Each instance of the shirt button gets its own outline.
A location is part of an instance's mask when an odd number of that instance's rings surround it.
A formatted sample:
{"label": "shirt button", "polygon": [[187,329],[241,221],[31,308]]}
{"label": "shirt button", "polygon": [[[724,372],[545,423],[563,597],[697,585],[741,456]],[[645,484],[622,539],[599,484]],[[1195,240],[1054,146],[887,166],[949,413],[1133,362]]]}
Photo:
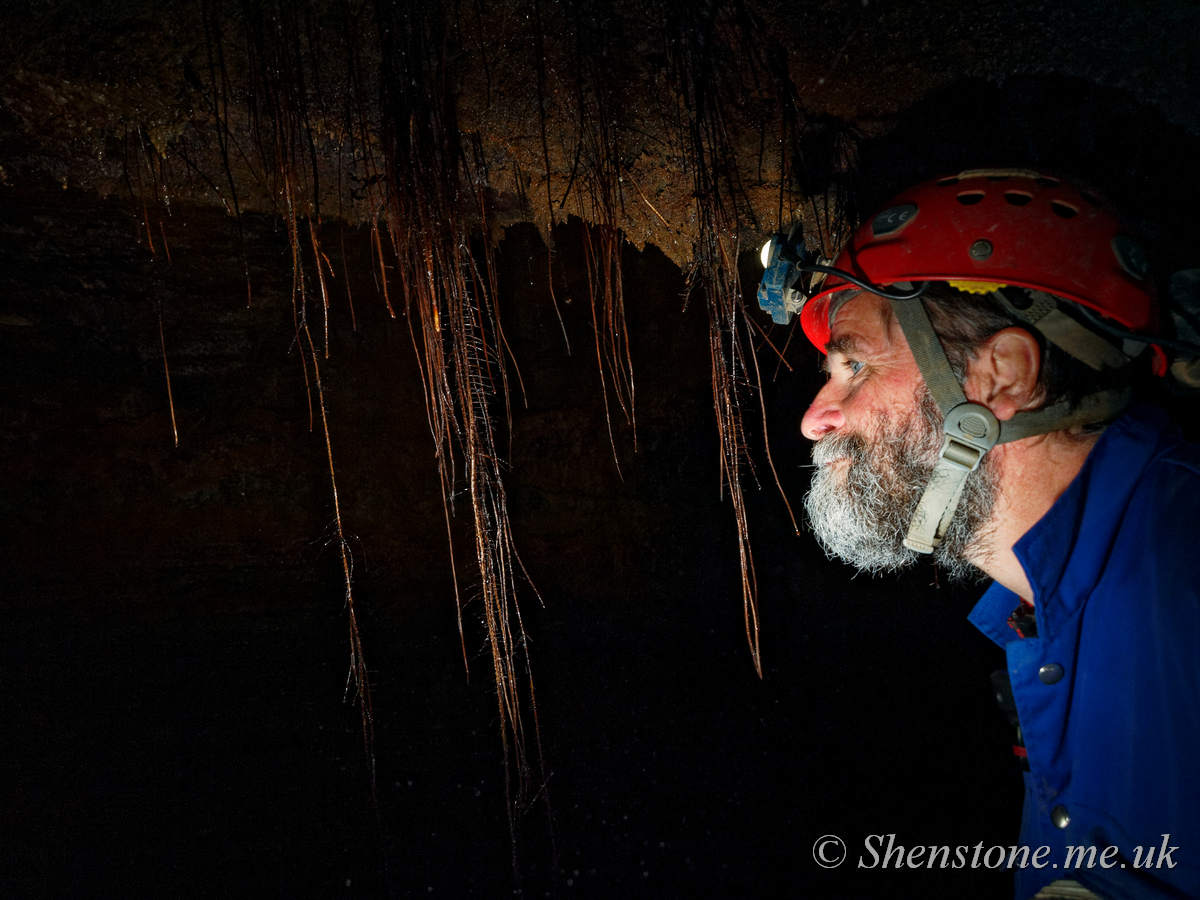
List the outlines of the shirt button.
{"label": "shirt button", "polygon": [[1065,674],[1063,666],[1057,663],[1050,663],[1039,668],[1039,678],[1044,684],[1051,685],[1055,684],[1061,680]]}
{"label": "shirt button", "polygon": [[1052,824],[1059,829],[1064,829],[1069,825],[1070,819],[1066,807],[1060,804],[1053,807],[1050,814]]}

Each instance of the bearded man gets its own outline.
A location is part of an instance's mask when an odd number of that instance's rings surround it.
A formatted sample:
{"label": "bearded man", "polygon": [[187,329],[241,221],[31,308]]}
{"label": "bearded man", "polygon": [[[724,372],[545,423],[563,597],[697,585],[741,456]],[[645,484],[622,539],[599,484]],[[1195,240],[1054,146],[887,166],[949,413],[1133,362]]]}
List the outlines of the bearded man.
{"label": "bearded man", "polygon": [[[927,554],[954,577],[993,579],[970,619],[1007,652],[1007,670],[994,679],[1019,723],[1018,753],[1028,764],[1020,842],[1032,855],[1015,871],[1017,900],[1054,897],[1139,898],[1200,897],[1200,579],[1190,527],[1200,504],[1200,450],[1183,441],[1160,409],[1133,401],[1141,366],[1162,377],[1168,370],[1159,312],[1143,256],[1116,214],[1097,193],[1051,175],[1024,170],[977,170],[927,182],[900,195],[859,230],[831,267],[806,262],[802,247],[774,244],[759,300],[775,314],[799,311],[806,335],[826,356],[828,379],[804,417],[802,430],[814,443],[816,471],[806,505],[814,532],[828,552],[872,573],[902,569]],[[805,271],[828,276],[809,290],[793,288]]]}

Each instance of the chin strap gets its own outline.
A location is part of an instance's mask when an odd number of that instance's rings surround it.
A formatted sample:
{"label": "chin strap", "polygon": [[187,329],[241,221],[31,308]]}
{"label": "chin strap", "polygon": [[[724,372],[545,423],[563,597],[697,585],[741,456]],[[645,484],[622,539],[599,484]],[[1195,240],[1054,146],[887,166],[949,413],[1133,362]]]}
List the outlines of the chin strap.
{"label": "chin strap", "polygon": [[943,443],[935,468],[917,507],[904,542],[905,546],[919,553],[931,553],[943,540],[958,505],[966,479],[993,446],[1028,437],[1113,418],[1125,409],[1131,398],[1130,390],[1113,390],[1090,395],[1073,411],[1065,401],[1040,410],[1020,413],[1002,424],[987,407],[968,401],[934,331],[922,302],[891,300],[891,306],[906,338],[928,389],[943,416]]}

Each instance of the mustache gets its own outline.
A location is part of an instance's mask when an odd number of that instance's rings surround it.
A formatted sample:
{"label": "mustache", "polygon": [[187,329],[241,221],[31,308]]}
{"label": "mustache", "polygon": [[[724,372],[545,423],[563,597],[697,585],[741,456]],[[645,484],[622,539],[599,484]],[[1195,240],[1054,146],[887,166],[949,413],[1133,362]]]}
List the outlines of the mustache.
{"label": "mustache", "polygon": [[861,435],[852,433],[838,434],[831,433],[824,436],[814,443],[811,452],[813,463],[820,467],[844,458],[852,464],[865,462],[869,456],[867,442]]}
{"label": "mustache", "polygon": [[904,468],[912,477],[925,470],[930,474],[936,464],[942,441],[943,416],[926,388],[922,385],[916,395],[915,415],[899,423],[881,415],[861,430],[828,433],[814,442],[810,452],[814,466],[819,468],[843,458],[847,459],[852,466],[886,463],[893,467]]}

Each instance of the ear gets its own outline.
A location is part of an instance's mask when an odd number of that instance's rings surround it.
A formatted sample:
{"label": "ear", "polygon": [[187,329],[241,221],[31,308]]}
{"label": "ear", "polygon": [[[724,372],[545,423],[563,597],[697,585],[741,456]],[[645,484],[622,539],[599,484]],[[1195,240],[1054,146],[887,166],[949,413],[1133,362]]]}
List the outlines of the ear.
{"label": "ear", "polygon": [[982,345],[969,367],[966,389],[969,398],[988,407],[1001,422],[1010,419],[1019,411],[1032,404],[1037,398],[1041,356],[1040,346],[1034,336],[1022,328],[1010,327],[997,332]]}

